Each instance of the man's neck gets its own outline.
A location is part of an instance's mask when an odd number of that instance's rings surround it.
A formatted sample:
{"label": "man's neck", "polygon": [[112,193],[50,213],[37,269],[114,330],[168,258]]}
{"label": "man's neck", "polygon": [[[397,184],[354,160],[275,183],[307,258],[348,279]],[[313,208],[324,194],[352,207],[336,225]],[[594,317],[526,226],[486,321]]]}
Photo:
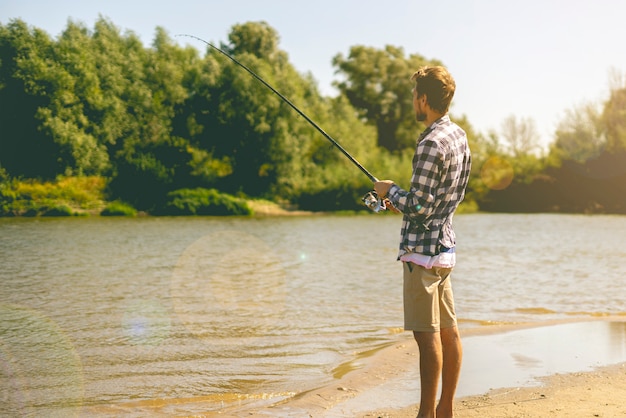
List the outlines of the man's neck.
{"label": "man's neck", "polygon": [[427,112],[427,117],[424,122],[426,126],[430,126],[436,121],[445,115],[445,113],[433,112],[432,110],[431,112]]}

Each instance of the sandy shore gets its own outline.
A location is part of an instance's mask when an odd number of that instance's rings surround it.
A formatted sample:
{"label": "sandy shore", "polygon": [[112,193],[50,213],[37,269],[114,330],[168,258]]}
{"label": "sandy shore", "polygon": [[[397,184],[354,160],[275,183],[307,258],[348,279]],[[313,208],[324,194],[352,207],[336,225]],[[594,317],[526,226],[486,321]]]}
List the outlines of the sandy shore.
{"label": "sandy shore", "polygon": [[[285,402],[256,410],[248,410],[245,416],[272,417],[318,417],[397,418],[416,417],[420,392],[411,387],[414,383],[406,378],[414,379],[419,356],[413,340],[408,338],[372,353],[367,353],[354,361],[348,368],[355,368],[330,385],[297,395]],[[608,417],[626,416],[626,362],[594,368],[580,367],[585,372],[561,373],[537,378],[533,385],[523,384],[489,389],[481,393],[458,397],[455,403],[456,418],[471,417]],[[462,331],[462,336],[486,336],[485,341],[489,340],[488,336],[523,329],[532,329],[549,325],[570,324],[578,321],[507,326],[488,326]],[[605,322],[615,322],[618,334],[623,332],[625,317],[596,319]],[[243,416],[238,413],[230,414],[225,410],[219,416]],[[555,338],[559,338],[559,326],[549,329],[556,332]],[[584,319],[588,326],[595,319]],[[617,336],[620,341],[625,340],[623,336]],[[407,396],[411,397],[407,403]]]}
{"label": "sandy shore", "polygon": [[[460,398],[455,402],[455,414],[456,418],[473,417],[509,417],[513,418],[532,417],[613,417],[626,416],[626,363],[602,368],[592,372],[557,375],[542,379],[545,384],[540,387],[519,387],[494,390],[483,395]],[[401,409],[383,409],[356,415],[360,418],[410,418],[417,416],[418,404]]]}

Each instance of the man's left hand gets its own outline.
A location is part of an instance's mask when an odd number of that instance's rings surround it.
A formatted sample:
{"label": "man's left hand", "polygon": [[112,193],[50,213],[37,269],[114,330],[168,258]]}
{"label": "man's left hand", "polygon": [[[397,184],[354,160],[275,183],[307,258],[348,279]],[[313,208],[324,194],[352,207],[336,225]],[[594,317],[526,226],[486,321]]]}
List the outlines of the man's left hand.
{"label": "man's left hand", "polygon": [[389,199],[385,198],[384,200],[383,198],[384,205],[385,203],[386,210],[390,211],[394,213],[401,213],[399,209],[398,209],[393,205]]}

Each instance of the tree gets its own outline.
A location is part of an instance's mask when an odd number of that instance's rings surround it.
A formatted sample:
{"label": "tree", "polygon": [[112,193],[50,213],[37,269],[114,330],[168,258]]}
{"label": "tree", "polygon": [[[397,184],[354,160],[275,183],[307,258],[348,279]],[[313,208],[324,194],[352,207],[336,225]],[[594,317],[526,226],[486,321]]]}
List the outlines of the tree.
{"label": "tree", "polygon": [[605,104],[603,115],[603,120],[606,127],[606,140],[607,152],[617,153],[626,150],[626,75],[613,71],[610,82],[610,88],[611,92],[608,100]]}
{"label": "tree", "polygon": [[186,138],[188,142],[187,148],[191,155],[189,164],[191,171],[190,185],[185,187],[216,187],[219,179],[229,176],[233,172],[230,154],[218,158],[215,154],[213,127],[214,115],[211,106],[211,99],[224,62],[214,55],[208,54],[203,58],[199,57],[198,52],[195,48],[188,47],[179,53],[177,63],[185,68],[181,83],[187,94],[183,101],[174,106],[174,115],[172,119],[172,135],[177,137]]}
{"label": "tree", "polygon": [[520,118],[519,120],[513,115],[511,115],[502,122],[502,137],[506,142],[512,155],[516,157],[529,154],[534,154],[539,148],[539,136],[534,121],[529,118]]}
{"label": "tree", "polygon": [[[213,49],[209,49],[206,58],[205,69],[212,72],[211,79],[196,77],[202,86],[202,93],[193,97],[194,119],[188,121],[187,126],[195,130],[194,141],[217,161],[222,161],[230,166],[231,172],[219,179],[218,187],[232,193],[241,192],[254,196],[265,196],[276,193],[293,194],[297,183],[302,177],[306,164],[302,158],[315,131],[289,106],[256,79]],[[278,49],[278,34],[264,22],[250,22],[242,25],[234,25],[229,36],[230,44],[222,47],[279,91],[293,103],[305,107],[308,113],[316,113],[323,102],[312,79],[301,76],[289,62],[286,53]]]}
{"label": "tree", "polygon": [[110,98],[111,110],[108,114],[118,115],[122,122],[122,130],[110,134],[112,142],[110,149],[114,157],[115,169],[110,187],[114,194],[134,204],[140,209],[152,210],[165,204],[168,193],[174,190],[194,185],[194,162],[198,162],[202,156],[200,151],[191,146],[189,137],[174,135],[173,122],[179,110],[189,95],[184,83],[187,69],[193,65],[195,56],[190,50],[184,50],[175,45],[163,29],[158,27],[151,49],[145,49],[133,33],[121,36],[117,29],[106,21],[100,21],[96,31],[96,38],[99,42],[101,55],[112,54],[115,64],[102,75],[114,88],[115,93]]}
{"label": "tree", "polygon": [[[268,192],[278,175],[278,168],[276,164],[285,150],[278,146],[279,138],[286,134],[285,111],[279,98],[245,71],[214,50],[208,49],[208,56],[212,63],[210,67],[217,67],[214,84],[209,87],[203,138],[199,138],[201,146],[219,159],[229,159],[232,169],[231,173],[220,180],[220,187],[231,192],[242,192],[255,196],[261,196]],[[292,76],[279,50],[268,50],[278,45],[277,33],[262,22],[234,25],[229,36],[230,44],[224,48],[232,53],[236,58],[279,89],[291,82]],[[270,39],[254,39],[256,35]]]}
{"label": "tree", "polygon": [[60,149],[40,128],[40,122],[37,118],[38,110],[47,107],[51,101],[47,93],[48,86],[41,84],[38,80],[38,75],[50,61],[52,41],[46,33],[38,29],[31,29],[20,19],[11,21],[7,26],[0,26],[0,164],[11,177],[39,178],[45,180],[53,178],[62,171],[58,161]]}
{"label": "tree", "polygon": [[229,35],[229,45],[224,45],[224,49],[228,51],[231,55],[238,55],[247,53],[255,55],[258,58],[271,62],[280,62],[285,63],[287,60],[287,54],[279,49],[279,36],[275,29],[264,21],[259,22],[248,22],[244,24],[238,24],[233,26]]}
{"label": "tree", "polygon": [[598,156],[602,151],[606,143],[606,131],[600,110],[594,103],[585,103],[566,111],[564,120],[560,121],[555,134],[555,140],[552,146],[551,153],[556,154],[560,160],[569,160],[581,163]]}
{"label": "tree", "polygon": [[53,44],[50,55],[45,64],[39,65],[36,60],[30,63],[37,67],[37,83],[47,85],[46,94],[51,98],[48,107],[38,109],[38,117],[42,123],[41,127],[61,148],[60,160],[63,165],[63,175],[103,175],[110,167],[106,146],[99,139],[97,122],[89,118],[93,116],[89,104],[94,101],[93,96],[99,96],[100,84],[97,75],[97,62],[92,51],[92,43],[90,34],[84,26],[70,22],[58,40]]}
{"label": "tree", "polygon": [[414,146],[416,138],[416,129],[413,113],[410,76],[422,65],[441,65],[436,60],[429,61],[417,54],[412,54],[406,59],[403,48],[387,45],[383,50],[362,46],[353,46],[346,58],[340,53],[333,58],[333,64],[337,69],[337,73],[345,77],[344,81],[334,83],[341,93],[345,95],[353,106],[358,109],[362,118],[377,129],[378,145],[390,151],[397,151]]}

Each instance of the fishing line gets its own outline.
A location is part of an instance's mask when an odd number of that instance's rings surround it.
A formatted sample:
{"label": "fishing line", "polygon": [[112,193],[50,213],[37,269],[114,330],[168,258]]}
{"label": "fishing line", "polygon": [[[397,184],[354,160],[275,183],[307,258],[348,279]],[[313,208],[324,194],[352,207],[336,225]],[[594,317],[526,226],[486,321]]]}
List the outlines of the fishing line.
{"label": "fishing line", "polygon": [[[207,41],[193,35],[185,34],[174,35],[192,38],[204,43],[217,51],[245,70],[279,97],[291,107],[337,148],[355,165],[367,176],[373,184],[379,180],[367,170],[335,140],[316,123],[289,100],[258,75],[245,65],[226,52]],[[370,191],[362,199],[366,206],[375,212],[385,208],[384,202],[380,199],[374,191]]]}

